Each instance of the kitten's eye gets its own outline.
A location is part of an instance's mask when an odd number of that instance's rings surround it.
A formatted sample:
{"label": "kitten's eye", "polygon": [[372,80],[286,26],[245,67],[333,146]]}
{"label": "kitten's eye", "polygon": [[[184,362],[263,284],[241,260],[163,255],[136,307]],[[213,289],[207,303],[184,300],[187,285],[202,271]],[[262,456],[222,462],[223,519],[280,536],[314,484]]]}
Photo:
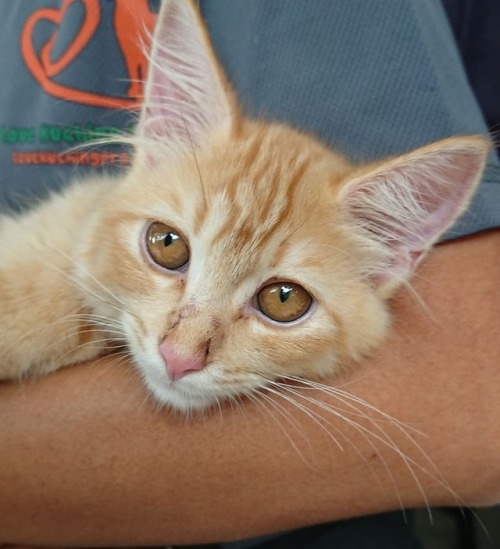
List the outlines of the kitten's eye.
{"label": "kitten's eye", "polygon": [[257,301],[258,307],[263,314],[275,321],[284,323],[291,322],[300,318],[307,313],[312,303],[312,297],[304,288],[297,284],[289,282],[275,282],[264,287],[257,293]]}
{"label": "kitten's eye", "polygon": [[165,268],[172,270],[178,270],[188,262],[189,258],[189,249],[184,239],[174,228],[159,222],[154,222],[148,229],[146,236],[146,240],[147,248],[151,257],[156,263]]}

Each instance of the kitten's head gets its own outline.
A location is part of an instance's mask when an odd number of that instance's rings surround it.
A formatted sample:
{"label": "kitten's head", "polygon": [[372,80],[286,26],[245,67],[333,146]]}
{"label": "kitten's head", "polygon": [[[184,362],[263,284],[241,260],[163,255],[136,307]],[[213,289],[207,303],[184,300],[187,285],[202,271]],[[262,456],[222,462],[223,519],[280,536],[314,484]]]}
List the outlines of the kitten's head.
{"label": "kitten's head", "polygon": [[281,125],[253,121],[243,118],[218,66],[197,13],[186,0],[165,1],[157,25],[144,106],[136,135],[137,153],[133,167],[93,225],[80,259],[92,275],[84,283],[99,294],[103,284],[121,300],[108,306],[100,301],[93,306],[122,322],[131,352],[155,397],[181,410],[203,408],[223,399],[255,390],[271,379],[288,376],[308,377],[336,373],[349,359],[357,359],[379,343],[388,329],[387,298],[406,280],[421,257],[465,208],[483,167],[487,144],[482,138],[450,139],[395,159],[356,168],[311,137]]}

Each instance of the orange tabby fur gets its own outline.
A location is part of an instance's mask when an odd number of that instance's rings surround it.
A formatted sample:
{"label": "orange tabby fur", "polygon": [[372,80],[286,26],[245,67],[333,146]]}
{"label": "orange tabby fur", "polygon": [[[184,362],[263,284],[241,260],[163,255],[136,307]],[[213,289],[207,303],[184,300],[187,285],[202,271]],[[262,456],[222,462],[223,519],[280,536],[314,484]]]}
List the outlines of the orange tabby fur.
{"label": "orange tabby fur", "polygon": [[[177,126],[171,139],[156,129],[162,113],[150,114],[159,101],[151,81],[137,135],[133,139],[137,153],[131,170],[120,179],[102,178],[75,184],[26,214],[0,220],[0,356],[0,380],[43,373],[110,352],[110,342],[123,341],[157,399],[180,409],[202,408],[222,399],[249,392],[280,376],[320,377],[337,373],[345,364],[370,352],[387,335],[390,319],[386,300],[413,270],[413,262],[403,273],[384,279],[392,261],[387,247],[351,215],[352,203],[359,204],[355,190],[379,178],[414,177],[411,165],[443,178],[462,157],[467,180],[452,212],[418,254],[423,256],[432,243],[464,210],[481,174],[489,144],[480,137],[452,138],[398,158],[357,167],[310,136],[283,125],[250,120],[242,116],[207,43],[206,34],[194,10],[173,0],[163,8],[179,11],[190,31],[199,35],[214,83],[208,85],[221,112],[212,120],[208,111],[201,124],[186,115],[189,144],[183,143]],[[313,309],[303,319],[285,326],[267,321],[254,305],[254,295],[267,280],[297,281],[314,297]],[[175,227],[188,241],[192,257],[185,274],[168,272],[153,263],[144,248],[144,230],[151,221],[161,221]],[[205,367],[174,382],[169,379],[157,347],[165,338],[186,357],[207,349]],[[166,30],[160,29],[156,37],[157,45]]]}

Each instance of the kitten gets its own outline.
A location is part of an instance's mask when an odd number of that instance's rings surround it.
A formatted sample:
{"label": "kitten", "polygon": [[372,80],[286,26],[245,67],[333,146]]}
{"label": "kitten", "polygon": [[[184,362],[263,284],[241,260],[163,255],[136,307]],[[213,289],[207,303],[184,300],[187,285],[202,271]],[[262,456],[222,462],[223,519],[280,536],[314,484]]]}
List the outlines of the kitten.
{"label": "kitten", "polygon": [[387,300],[405,282],[439,236],[455,221],[466,207],[482,173],[488,149],[488,140],[478,137],[450,138],[396,158],[357,167],[315,139],[285,126],[244,118],[209,45],[207,34],[195,9],[185,0],[165,1],[157,23],[143,110],[132,142],[136,151],[132,167],[121,179],[99,178],[74,185],[26,213],[0,220],[0,380],[42,374],[105,354],[113,344],[126,345],[148,388],[160,401],[180,410],[202,409],[231,396],[250,393],[274,379],[286,376],[321,377],[338,373],[349,360],[358,360],[382,342],[390,323]]}

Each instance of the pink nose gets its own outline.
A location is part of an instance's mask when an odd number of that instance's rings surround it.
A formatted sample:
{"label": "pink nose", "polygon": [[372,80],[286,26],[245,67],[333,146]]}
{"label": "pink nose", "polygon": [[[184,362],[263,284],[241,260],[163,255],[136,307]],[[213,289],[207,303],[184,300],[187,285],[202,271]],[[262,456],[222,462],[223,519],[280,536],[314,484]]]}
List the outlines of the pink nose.
{"label": "pink nose", "polygon": [[174,381],[185,376],[186,374],[201,370],[204,366],[204,361],[199,357],[192,356],[188,357],[180,356],[171,344],[170,345],[165,339],[159,346],[160,353],[164,359],[166,364],[166,368],[170,379]]}

